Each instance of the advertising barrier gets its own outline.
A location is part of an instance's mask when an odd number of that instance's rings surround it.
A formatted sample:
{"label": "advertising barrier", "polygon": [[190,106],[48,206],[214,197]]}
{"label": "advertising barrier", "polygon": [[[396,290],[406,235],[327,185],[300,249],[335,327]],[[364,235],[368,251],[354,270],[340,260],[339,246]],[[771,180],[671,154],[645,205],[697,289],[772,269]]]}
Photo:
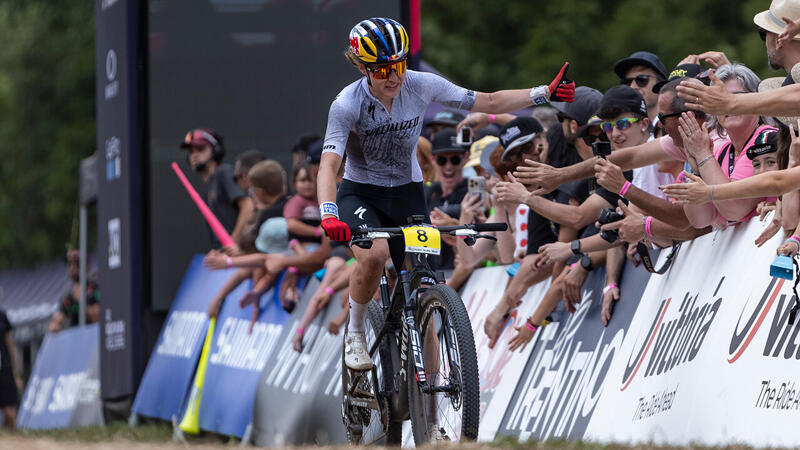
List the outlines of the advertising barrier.
{"label": "advertising barrier", "polygon": [[[593,270],[583,287],[583,300],[572,315],[560,305],[553,314],[553,323],[541,328],[523,352],[509,353],[508,342],[540,302],[548,287],[547,281],[528,290],[521,306],[515,310],[494,349],[489,349],[483,330],[484,319],[501,298],[509,278],[503,266],[476,270],[462,291],[475,336],[480,376],[481,402],[480,440],[489,441],[500,435],[522,440],[555,438],[584,439],[602,442],[650,442],[679,445],[695,442],[710,445],[744,443],[756,446],[799,446],[800,435],[795,426],[800,416],[800,376],[794,376],[800,359],[800,321],[790,325],[787,320],[796,301],[791,282],[770,278],[768,269],[781,238],[776,237],[757,250],[752,243],[765,225],[757,220],[713,233],[684,244],[670,269],[659,277],[626,263],[621,284],[621,297],[606,328],[601,321],[604,269]],[[202,429],[241,436],[252,416],[253,441],[260,446],[343,443],[345,439],[341,418],[341,336],[328,333],[328,322],[342,311],[336,296],[307,329],[303,353],[291,349],[295,330],[318,283],[314,278],[302,292],[302,299],[291,316],[283,312],[274,295],[265,297],[264,311],[251,336],[246,333],[250,312],[229,301],[221,313],[212,348],[200,416]],[[182,396],[191,380],[193,365],[181,375]],[[195,362],[203,336],[198,336],[192,349]],[[414,445],[406,423],[403,444]],[[205,311],[210,285],[201,302]]]}
{"label": "advertising barrier", "polygon": [[71,328],[56,334],[47,334],[44,339],[20,405],[17,421],[17,426],[21,428],[42,429],[79,427],[103,425],[102,404],[100,398],[99,363],[99,328],[96,323],[88,326]]}
{"label": "advertising barrier", "polygon": [[179,289],[141,381],[132,409],[135,413],[151,417],[155,417],[170,421],[181,413],[189,386],[192,380],[208,324],[207,308],[213,297],[232,274],[234,270],[211,271],[202,266],[203,256],[198,254],[192,259]]}
{"label": "advertising barrier", "polygon": [[242,289],[232,293],[224,304],[218,318],[206,370],[202,401],[199,410],[199,424],[201,429],[239,437],[243,436],[248,424],[252,422],[253,410],[258,380],[268,361],[275,351],[289,314],[284,311],[277,296],[278,289],[272,289],[261,297],[261,313],[251,332],[249,330],[252,313],[251,307],[239,308],[238,300],[246,291]]}
{"label": "advertising barrier", "polygon": [[305,344],[302,354],[293,350],[292,343],[296,329],[311,297],[320,283],[313,277],[302,294],[301,301],[287,321],[287,325],[279,337],[277,349],[268,360],[259,380],[253,412],[253,436],[256,446],[271,446],[296,445],[311,443],[324,445],[346,442],[341,416],[341,367],[342,330],[337,336],[328,332],[328,323],[341,312],[340,298],[337,293],[312,324],[305,329]]}
{"label": "advertising barrier", "polygon": [[618,358],[611,365],[604,390],[584,437],[604,441],[650,441],[680,445],[692,442],[714,445],[737,442],[758,446],[800,446],[800,433],[796,426],[800,413],[798,336],[800,324],[789,325],[788,317],[795,300],[791,289],[793,282],[770,278],[768,268],[782,239],[778,235],[756,252],[753,242],[763,228],[763,224],[754,220],[745,225],[704,236],[684,245],[672,269],[664,277],[652,277],[644,294]]}

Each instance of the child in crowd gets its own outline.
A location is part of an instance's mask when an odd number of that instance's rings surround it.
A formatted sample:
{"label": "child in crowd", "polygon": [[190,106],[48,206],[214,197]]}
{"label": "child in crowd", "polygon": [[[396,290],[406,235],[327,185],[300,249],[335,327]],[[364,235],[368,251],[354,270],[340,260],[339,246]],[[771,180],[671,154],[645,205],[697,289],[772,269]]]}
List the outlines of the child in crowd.
{"label": "child in crowd", "polygon": [[293,172],[294,185],[297,193],[286,204],[283,214],[287,221],[290,239],[296,239],[305,245],[311,243],[320,244],[323,231],[320,225],[319,205],[316,196],[316,186],[314,177],[307,162],[301,162],[294,167]]}

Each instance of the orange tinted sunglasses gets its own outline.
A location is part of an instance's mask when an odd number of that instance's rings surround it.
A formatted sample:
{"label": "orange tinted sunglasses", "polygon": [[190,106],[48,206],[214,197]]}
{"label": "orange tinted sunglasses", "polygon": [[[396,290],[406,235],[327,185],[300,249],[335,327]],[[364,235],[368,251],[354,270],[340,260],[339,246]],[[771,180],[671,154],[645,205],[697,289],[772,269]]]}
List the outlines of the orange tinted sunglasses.
{"label": "orange tinted sunglasses", "polygon": [[381,80],[389,78],[391,75],[392,71],[396,72],[399,76],[406,72],[407,60],[403,60],[393,63],[374,67],[366,66],[367,70],[372,73],[374,78]]}

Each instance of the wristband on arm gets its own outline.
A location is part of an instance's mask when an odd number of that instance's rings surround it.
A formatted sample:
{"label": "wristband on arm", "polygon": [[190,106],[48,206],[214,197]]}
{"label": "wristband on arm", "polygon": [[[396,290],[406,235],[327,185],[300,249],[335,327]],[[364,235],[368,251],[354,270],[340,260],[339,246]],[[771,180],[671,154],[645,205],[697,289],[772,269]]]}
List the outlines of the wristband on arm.
{"label": "wristband on arm", "polygon": [[618,288],[618,285],[615,283],[610,283],[610,284],[604,287],[602,292],[603,292],[604,295],[609,291],[613,289]]}
{"label": "wristband on arm", "polygon": [[624,198],[628,191],[631,186],[631,182],[630,181],[626,181],[622,187],[619,192],[619,195]]}
{"label": "wristband on arm", "polygon": [[321,217],[327,215],[331,215],[339,219],[338,206],[333,202],[324,202],[320,204],[320,211]]}

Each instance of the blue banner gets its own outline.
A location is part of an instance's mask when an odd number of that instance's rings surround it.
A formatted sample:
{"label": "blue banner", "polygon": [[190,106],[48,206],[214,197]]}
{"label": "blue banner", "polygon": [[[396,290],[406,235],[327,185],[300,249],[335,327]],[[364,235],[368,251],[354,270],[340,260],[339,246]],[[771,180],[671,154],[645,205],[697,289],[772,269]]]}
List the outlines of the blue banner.
{"label": "blue banner", "polygon": [[[199,410],[199,423],[201,429],[241,437],[252,419],[253,407],[259,376],[268,359],[277,348],[278,340],[289,317],[288,313],[284,311],[278,297],[282,277],[276,282],[276,287],[265,294],[261,300],[261,314],[251,333],[249,330],[253,307],[239,308],[238,299],[245,293],[244,289],[231,294],[223,307],[218,319],[207,366],[202,400]],[[298,284],[298,289],[301,293],[308,278],[303,278]]]}
{"label": "blue banner", "polygon": [[87,326],[71,328],[56,334],[47,334],[44,339],[22,400],[17,420],[17,426],[21,428],[44,429],[78,426],[103,425],[102,404],[100,400],[100,384],[98,374],[99,328],[97,324]]}
{"label": "blue banner", "polygon": [[[187,391],[192,381],[208,325],[207,309],[214,296],[235,272],[234,269],[214,271],[209,270],[202,266],[203,255],[196,255],[187,270],[141,381],[132,409],[136,414],[170,420],[182,412]],[[246,281],[242,286],[250,284]]]}

